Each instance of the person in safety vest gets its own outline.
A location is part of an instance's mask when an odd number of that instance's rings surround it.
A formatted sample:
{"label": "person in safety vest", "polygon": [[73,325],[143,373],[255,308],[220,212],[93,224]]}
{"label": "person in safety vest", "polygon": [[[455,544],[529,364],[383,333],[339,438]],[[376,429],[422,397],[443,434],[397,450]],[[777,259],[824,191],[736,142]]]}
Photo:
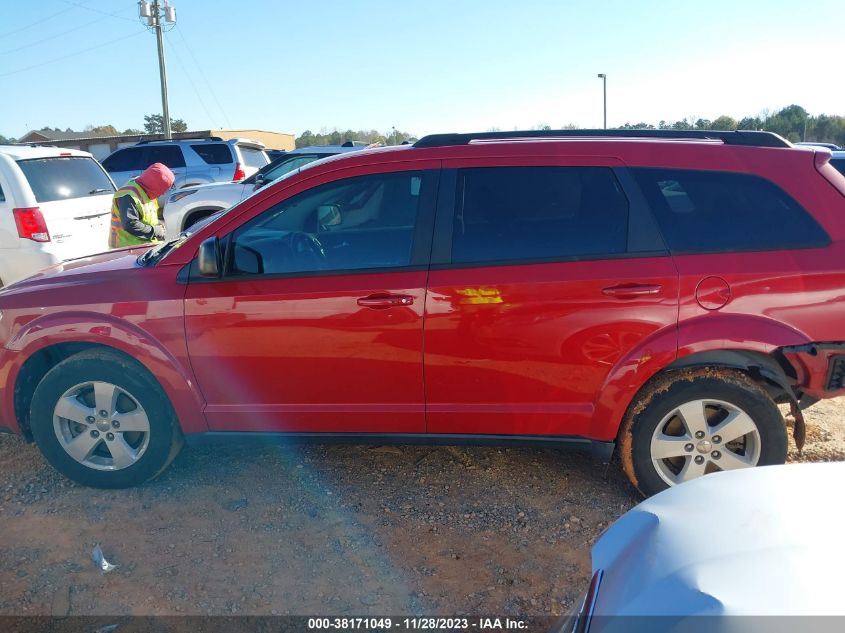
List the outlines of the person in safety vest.
{"label": "person in safety vest", "polygon": [[109,243],[109,248],[118,248],[136,245],[144,245],[163,241],[165,234],[165,226],[159,219],[159,207],[157,199],[173,185],[175,178],[171,170],[162,163],[154,163],[139,176],[130,180],[116,192],[113,199]]}

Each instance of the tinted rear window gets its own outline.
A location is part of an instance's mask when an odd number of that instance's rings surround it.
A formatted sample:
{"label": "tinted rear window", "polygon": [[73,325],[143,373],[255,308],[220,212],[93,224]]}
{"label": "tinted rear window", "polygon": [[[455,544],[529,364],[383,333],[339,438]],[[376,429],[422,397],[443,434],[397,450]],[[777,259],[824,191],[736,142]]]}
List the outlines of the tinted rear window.
{"label": "tinted rear window", "polygon": [[831,165],[844,175],[845,175],[845,158],[840,159],[835,159],[831,160]]}
{"label": "tinted rear window", "polygon": [[459,170],[453,231],[452,261],[458,263],[509,262],[603,256],[624,253],[627,248],[628,202],[610,168],[601,167],[504,167]]}
{"label": "tinted rear window", "polygon": [[106,158],[102,163],[104,168],[110,172],[139,171],[145,169],[146,165],[144,162],[144,147],[129,148],[118,150]]}
{"label": "tinted rear window", "polygon": [[229,164],[233,162],[231,150],[229,149],[228,145],[219,143],[205,144],[191,145],[191,147],[202,159],[206,164]]}
{"label": "tinted rear window", "polygon": [[260,168],[268,164],[269,160],[263,150],[253,148],[241,145],[239,148],[245,164],[246,165],[251,167]]}
{"label": "tinted rear window", "polygon": [[159,146],[151,145],[147,147],[148,152],[143,169],[154,163],[162,163],[171,169],[176,168],[185,167],[185,160],[181,148],[175,145],[169,145]]}
{"label": "tinted rear window", "polygon": [[829,244],[828,236],[811,215],[783,190],[769,180],[747,174],[707,171],[660,169],[632,169],[654,211],[662,232],[671,251],[677,253],[693,253],[776,250],[781,249],[819,247]]}
{"label": "tinted rear window", "polygon": [[114,187],[106,174],[93,159],[85,157],[56,157],[36,159],[19,160],[18,164],[29,184],[38,202],[46,202],[69,199],[114,192]]}

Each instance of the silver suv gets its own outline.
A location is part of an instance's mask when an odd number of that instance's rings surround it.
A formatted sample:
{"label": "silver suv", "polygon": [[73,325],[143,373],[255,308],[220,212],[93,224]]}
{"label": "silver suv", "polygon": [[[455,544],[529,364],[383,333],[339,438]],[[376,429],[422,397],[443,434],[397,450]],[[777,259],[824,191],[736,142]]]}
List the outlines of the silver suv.
{"label": "silver suv", "polygon": [[217,137],[200,139],[183,139],[167,141],[143,141],[135,145],[117,150],[101,162],[119,188],[155,162],[166,164],[176,176],[174,188],[217,182],[237,181],[252,175],[270,162],[263,145],[259,142],[246,139],[233,139],[225,141]]}

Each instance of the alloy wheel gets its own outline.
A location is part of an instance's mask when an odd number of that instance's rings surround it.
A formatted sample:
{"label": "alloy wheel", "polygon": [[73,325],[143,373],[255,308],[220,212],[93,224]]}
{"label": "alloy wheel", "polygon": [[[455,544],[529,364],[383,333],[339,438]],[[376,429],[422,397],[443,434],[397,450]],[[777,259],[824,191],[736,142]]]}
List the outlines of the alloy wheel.
{"label": "alloy wheel", "polygon": [[711,472],[752,467],[757,465],[761,454],[761,443],[759,430],[756,423],[745,411],[733,404],[721,400],[701,399],[687,402],[679,406],[666,415],[657,426],[651,440],[650,453],[652,461],[659,476],[670,485],[675,485]]}
{"label": "alloy wheel", "polygon": [[79,384],[67,390],[54,405],[53,427],[60,445],[70,457],[87,467],[98,470],[121,470],[134,464],[143,456],[149,444],[150,432],[149,417],[137,399],[125,389],[108,382],[92,381]]}

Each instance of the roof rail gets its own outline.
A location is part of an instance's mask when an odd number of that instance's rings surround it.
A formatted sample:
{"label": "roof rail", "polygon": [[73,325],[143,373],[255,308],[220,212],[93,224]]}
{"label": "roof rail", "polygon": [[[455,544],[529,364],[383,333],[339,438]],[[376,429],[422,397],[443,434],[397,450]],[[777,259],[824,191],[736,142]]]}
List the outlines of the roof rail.
{"label": "roof rail", "polygon": [[424,136],[413,144],[417,148],[465,145],[477,140],[498,140],[532,138],[586,138],[595,137],[618,138],[656,138],[680,140],[700,139],[721,141],[725,144],[764,147],[792,147],[790,143],[779,135],[771,132],[746,130],[728,131],[640,129],[582,129],[568,130],[536,130],[505,132],[461,133],[436,134]]}
{"label": "roof rail", "polygon": [[168,139],[149,139],[138,141],[137,145],[161,142],[193,141],[224,141],[220,136],[205,136],[203,137],[180,137]]}

